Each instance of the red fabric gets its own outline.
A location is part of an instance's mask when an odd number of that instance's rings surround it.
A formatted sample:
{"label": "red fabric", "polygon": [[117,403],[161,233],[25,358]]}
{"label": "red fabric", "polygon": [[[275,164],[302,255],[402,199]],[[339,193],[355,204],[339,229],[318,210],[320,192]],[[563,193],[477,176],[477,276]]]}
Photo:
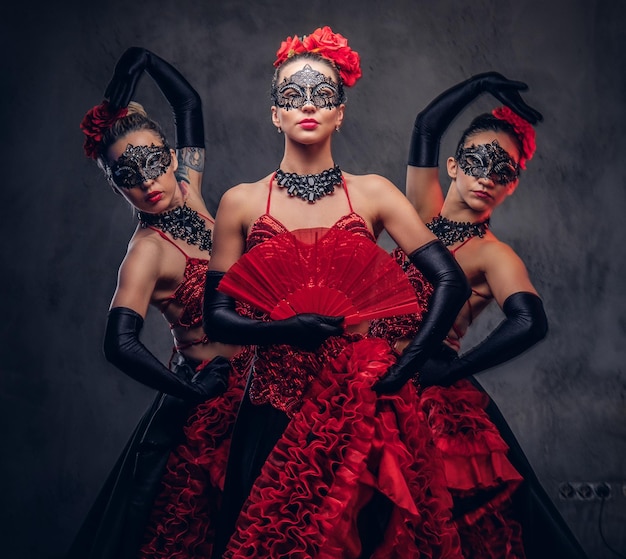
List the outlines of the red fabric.
{"label": "red fabric", "polygon": [[[489,396],[475,387],[470,381],[463,380],[447,388],[434,386],[426,389],[418,388],[419,396],[417,404],[419,412],[426,420],[433,441],[439,451],[449,493],[456,503],[453,512],[465,557],[476,559],[518,559],[524,557],[520,523],[514,518],[511,508],[511,497],[523,479],[507,458],[508,447],[486,412]],[[393,346],[397,339],[414,337],[422,320],[421,313],[380,319],[371,324],[370,335],[381,337]],[[421,308],[426,309],[433,288],[409,261],[399,247],[391,254],[404,269],[418,295]]]}
{"label": "red fabric", "polygon": [[288,318],[296,314],[310,312],[334,316],[345,316],[345,325],[354,325],[374,318],[418,312],[419,308],[414,290],[402,270],[386,252],[365,236],[356,237],[350,232],[337,227],[321,229],[309,229],[281,233],[246,253],[229,270],[220,283],[219,290],[268,313],[273,320]]}
{"label": "red fabric", "polygon": [[190,417],[185,428],[185,441],[170,456],[162,483],[162,489],[155,502],[139,557],[141,559],[172,559],[176,558],[203,559],[210,557],[214,532],[221,499],[232,430],[241,400],[252,353],[249,348],[242,351],[232,360],[233,368],[228,389],[222,396],[208,401],[198,406]]}
{"label": "red fabric", "polygon": [[413,266],[406,255],[399,247],[390,253],[395,262],[402,268],[414,290],[418,300],[418,312],[410,314],[400,314],[371,321],[369,332],[372,336],[386,339],[392,347],[397,339],[404,338],[410,339],[415,336],[422,319],[423,313],[428,309],[428,303],[433,290],[432,286],[424,277],[418,269]]}
{"label": "red fabric", "polygon": [[301,405],[269,457],[239,518],[238,530],[231,540],[225,558],[253,557],[348,558],[358,557],[360,545],[355,523],[358,511],[367,501],[373,490],[380,491],[394,502],[394,511],[383,543],[375,553],[374,558],[417,557],[461,558],[459,538],[450,516],[451,499],[445,488],[442,468],[428,434],[428,428],[417,410],[415,388],[409,384],[393,396],[378,397],[372,389],[373,382],[396,360],[387,343],[377,339],[365,339],[355,342],[345,341],[345,349],[323,367],[309,387]]}
{"label": "red fabric", "polygon": [[[485,396],[466,382],[450,389],[433,388],[419,392],[411,382],[394,395],[377,396],[371,387],[396,359],[387,340],[351,335],[331,338],[316,352],[297,352],[281,346],[257,349],[249,398],[268,402],[290,415],[291,421],[270,454],[242,510],[225,556],[231,558],[357,559],[361,546],[356,524],[358,513],[377,490],[394,504],[382,543],[376,549],[371,559],[418,558],[459,559],[522,559],[520,526],[509,516],[510,495],[521,479],[506,459],[506,447],[484,411]],[[240,391],[216,403],[199,407],[197,419],[189,422],[188,439],[171,457],[163,491],[153,515],[149,537],[140,557],[201,559],[210,556],[216,514],[218,510],[231,427]],[[248,249],[286,230],[278,221],[266,214],[253,225],[248,241]],[[372,237],[359,216],[350,213],[332,228],[352,229],[352,236]],[[452,504],[466,504],[462,512]]]}

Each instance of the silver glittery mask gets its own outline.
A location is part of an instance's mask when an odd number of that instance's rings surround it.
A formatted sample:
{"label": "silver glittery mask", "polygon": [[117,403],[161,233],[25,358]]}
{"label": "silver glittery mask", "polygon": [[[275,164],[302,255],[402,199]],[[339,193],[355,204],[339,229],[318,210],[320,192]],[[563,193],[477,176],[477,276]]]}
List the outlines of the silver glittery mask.
{"label": "silver glittery mask", "polygon": [[132,188],[141,184],[147,180],[153,180],[164,174],[171,163],[171,153],[168,145],[158,146],[153,145],[147,146],[143,145],[139,146],[134,146],[129,143],[120,157],[108,167],[108,176],[115,185],[121,188]]}
{"label": "silver glittery mask", "polygon": [[345,100],[342,86],[322,73],[312,69],[310,65],[306,64],[303,69],[296,72],[272,88],[272,100],[275,105],[286,110],[302,108],[305,104],[311,104],[320,109],[325,108],[329,110],[342,104]]}
{"label": "silver glittery mask", "polygon": [[500,145],[495,139],[491,144],[484,144],[474,145],[467,147],[459,147],[455,158],[459,166],[466,175],[478,178],[488,178],[499,184],[504,185],[511,183],[518,179],[520,172],[520,167]]}

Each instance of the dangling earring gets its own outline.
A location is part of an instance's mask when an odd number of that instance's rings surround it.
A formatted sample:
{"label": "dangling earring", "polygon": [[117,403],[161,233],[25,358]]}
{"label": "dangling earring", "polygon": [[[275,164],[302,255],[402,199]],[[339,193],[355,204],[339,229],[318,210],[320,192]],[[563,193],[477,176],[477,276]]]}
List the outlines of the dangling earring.
{"label": "dangling earring", "polygon": [[277,131],[280,135],[282,133],[282,129],[283,128],[279,127],[278,126]]}
{"label": "dangling earring", "polygon": [[338,124],[335,129],[337,131],[335,132],[340,132],[340,128]]}

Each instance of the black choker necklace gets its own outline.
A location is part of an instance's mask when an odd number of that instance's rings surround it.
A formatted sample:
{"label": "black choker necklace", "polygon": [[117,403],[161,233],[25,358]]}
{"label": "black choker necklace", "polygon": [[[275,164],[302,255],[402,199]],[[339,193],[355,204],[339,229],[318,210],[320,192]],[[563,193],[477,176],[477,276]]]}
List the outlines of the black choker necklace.
{"label": "black choker necklace", "polygon": [[141,227],[145,228],[149,226],[153,226],[165,232],[169,232],[174,239],[181,239],[192,245],[196,245],[202,250],[211,252],[212,244],[212,239],[211,230],[206,228],[206,224],[196,211],[191,209],[185,204],[184,205],[163,213],[157,214],[151,214],[143,212],[138,212]]}
{"label": "black choker necklace", "polygon": [[286,188],[289,195],[298,197],[310,203],[314,203],[316,200],[334,192],[335,185],[342,183],[342,176],[340,167],[336,166],[332,168],[325,170],[318,174],[313,174],[299,175],[295,173],[287,173],[278,168],[275,174],[275,178],[279,187]]}
{"label": "black choker necklace", "polygon": [[489,227],[489,218],[481,222],[472,223],[468,222],[454,222],[440,215],[427,224],[427,227],[443,242],[445,246],[450,246],[458,242],[477,236],[482,238]]}

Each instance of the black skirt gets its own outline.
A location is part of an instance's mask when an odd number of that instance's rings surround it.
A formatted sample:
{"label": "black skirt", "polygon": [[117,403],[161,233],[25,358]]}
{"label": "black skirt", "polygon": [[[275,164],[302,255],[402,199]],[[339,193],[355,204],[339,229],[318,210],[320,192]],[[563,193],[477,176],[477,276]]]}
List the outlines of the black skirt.
{"label": "black skirt", "polygon": [[[69,559],[130,559],[136,557],[142,541],[146,525],[165,470],[170,453],[184,438],[183,428],[194,406],[178,398],[160,392],[142,417],[103,486],[65,557]],[[196,363],[190,361],[177,354],[171,367],[175,374],[191,379],[195,372]]]}

